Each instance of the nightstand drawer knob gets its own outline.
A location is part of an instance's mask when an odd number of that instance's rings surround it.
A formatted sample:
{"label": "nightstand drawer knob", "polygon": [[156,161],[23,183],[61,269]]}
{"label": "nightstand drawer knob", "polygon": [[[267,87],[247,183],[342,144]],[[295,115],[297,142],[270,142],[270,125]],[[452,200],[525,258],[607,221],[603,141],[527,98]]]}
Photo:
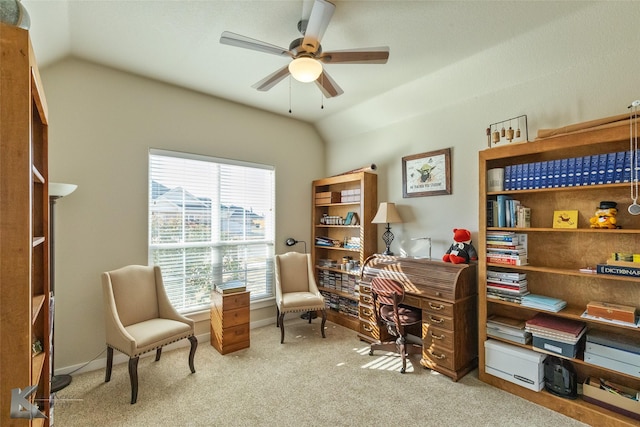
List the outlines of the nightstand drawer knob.
{"label": "nightstand drawer knob", "polygon": [[369,304],[373,303],[372,302],[372,298],[368,296],[363,296],[365,295],[361,296],[363,302]]}
{"label": "nightstand drawer knob", "polygon": [[364,309],[362,310],[364,315],[368,317],[372,316],[373,314],[370,310],[366,309]]}

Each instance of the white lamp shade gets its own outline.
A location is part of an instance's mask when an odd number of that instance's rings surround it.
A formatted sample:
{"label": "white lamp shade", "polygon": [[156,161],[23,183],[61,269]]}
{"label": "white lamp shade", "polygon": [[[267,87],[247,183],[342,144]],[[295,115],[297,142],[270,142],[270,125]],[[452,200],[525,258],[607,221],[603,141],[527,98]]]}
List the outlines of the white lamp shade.
{"label": "white lamp shade", "polygon": [[288,67],[289,71],[294,78],[299,81],[304,83],[316,81],[323,70],[322,64],[317,60],[307,57],[302,57],[292,60]]}
{"label": "white lamp shade", "polygon": [[394,203],[387,202],[383,202],[379,204],[379,208],[375,216],[371,222],[374,223],[401,223],[403,222],[398,212]]}
{"label": "white lamp shade", "polygon": [[70,194],[77,189],[77,185],[73,184],[61,183],[55,183],[51,182],[49,185],[49,197],[64,197]]}

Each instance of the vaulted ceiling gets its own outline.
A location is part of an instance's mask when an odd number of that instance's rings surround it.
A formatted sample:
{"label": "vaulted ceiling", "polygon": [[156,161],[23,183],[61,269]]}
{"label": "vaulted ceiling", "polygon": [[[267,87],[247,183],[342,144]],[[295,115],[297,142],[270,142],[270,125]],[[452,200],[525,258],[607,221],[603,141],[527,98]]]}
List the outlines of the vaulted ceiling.
{"label": "vaulted ceiling", "polygon": [[288,58],[221,44],[218,39],[225,30],[286,48],[299,36],[297,22],[309,13],[314,0],[179,1],[141,0],[21,0],[30,15],[32,41],[41,69],[71,56],[261,109],[314,123],[329,115],[336,114],[476,54],[588,6],[588,2],[548,1],[365,1],[334,0],[336,8],[322,41],[323,51],[383,46],[391,48],[387,64],[327,64],[324,68],[345,92],[340,96],[323,100],[319,90],[314,83],[302,83],[286,78],[266,93],[258,91],[250,86],[287,63]]}

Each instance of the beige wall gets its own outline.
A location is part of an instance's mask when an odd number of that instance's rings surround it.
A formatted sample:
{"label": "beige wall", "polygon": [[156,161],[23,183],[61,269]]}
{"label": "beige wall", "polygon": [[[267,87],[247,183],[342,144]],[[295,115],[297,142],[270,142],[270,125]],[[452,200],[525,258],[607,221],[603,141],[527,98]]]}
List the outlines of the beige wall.
{"label": "beige wall", "polygon": [[[534,139],[537,130],[626,112],[628,103],[640,97],[640,32],[638,26],[640,9],[637,2],[597,2],[576,14],[477,55],[347,111],[329,116],[316,125],[322,140],[310,125],[79,61],[68,60],[41,71],[51,113],[50,174],[53,181],[77,183],[78,191],[57,204],[57,286],[56,367],[71,367],[91,359],[103,349],[103,328],[99,273],[129,263],[147,263],[146,234],[147,149],[152,146],[274,164],[277,169],[277,252],[285,252],[282,242],[289,235],[309,241],[310,180],[373,163],[378,164],[379,200],[396,202],[406,223],[392,226],[396,237],[391,249],[398,253],[414,254],[414,237],[433,237],[433,257],[440,258],[452,241],[452,228],[469,228],[476,238],[478,227],[477,151],[487,148],[485,129],[491,123],[523,114],[529,115],[529,140]],[[401,157],[448,147],[452,148],[452,195],[402,199]],[[252,314],[252,321],[272,317],[273,306]],[[207,331],[206,322],[198,327],[201,334]]]}
{"label": "beige wall", "polygon": [[[395,202],[405,223],[391,225],[395,238],[391,249],[396,253],[415,254],[416,237],[433,237],[432,257],[440,259],[452,242],[452,228],[471,229],[473,238],[477,240],[478,220],[478,152],[487,148],[486,128],[492,123],[525,114],[529,117],[529,140],[534,140],[538,128],[552,128],[583,121],[626,113],[631,100],[640,99],[640,2],[596,2],[574,15],[553,23],[397,89],[350,110],[324,119],[317,126],[326,143],[328,175],[371,163],[378,164],[378,200]],[[401,157],[452,147],[452,195],[403,198]],[[384,245],[380,238],[379,249],[383,251]],[[351,153],[366,153],[355,157]]]}
{"label": "beige wall", "polygon": [[[52,182],[76,183],[77,191],[56,203],[56,315],[55,360],[57,368],[77,366],[92,359],[105,348],[100,273],[128,264],[147,264],[147,164],[149,147],[167,149],[275,165],[276,171],[276,229],[277,253],[289,250],[282,242],[290,236],[310,242],[310,182],[324,174],[324,146],[316,131],[308,124],[74,59],[68,59],[41,71],[50,113],[50,178]],[[252,322],[274,322],[275,310],[272,301],[267,307],[252,312]],[[205,317],[197,326],[197,334],[209,333],[208,321]]]}

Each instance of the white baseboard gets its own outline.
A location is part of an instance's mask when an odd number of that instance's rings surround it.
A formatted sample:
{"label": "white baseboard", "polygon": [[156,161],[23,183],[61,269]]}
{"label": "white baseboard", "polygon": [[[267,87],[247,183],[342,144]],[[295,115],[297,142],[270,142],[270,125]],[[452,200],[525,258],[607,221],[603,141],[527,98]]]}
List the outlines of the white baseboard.
{"label": "white baseboard", "polygon": [[[91,361],[62,368],[56,370],[55,375],[63,375],[73,373],[77,373],[78,374],[106,368],[106,351],[103,357]],[[168,345],[163,348],[163,352],[189,346],[190,342],[184,339]],[[264,319],[264,320],[250,323],[250,329],[270,325],[275,325],[275,319]],[[129,357],[116,351],[114,353],[113,364],[115,365],[123,363],[128,363]],[[206,345],[210,345],[210,333],[206,333],[197,336],[199,345],[206,342]],[[155,352],[153,351],[141,355],[141,357],[155,356]]]}

